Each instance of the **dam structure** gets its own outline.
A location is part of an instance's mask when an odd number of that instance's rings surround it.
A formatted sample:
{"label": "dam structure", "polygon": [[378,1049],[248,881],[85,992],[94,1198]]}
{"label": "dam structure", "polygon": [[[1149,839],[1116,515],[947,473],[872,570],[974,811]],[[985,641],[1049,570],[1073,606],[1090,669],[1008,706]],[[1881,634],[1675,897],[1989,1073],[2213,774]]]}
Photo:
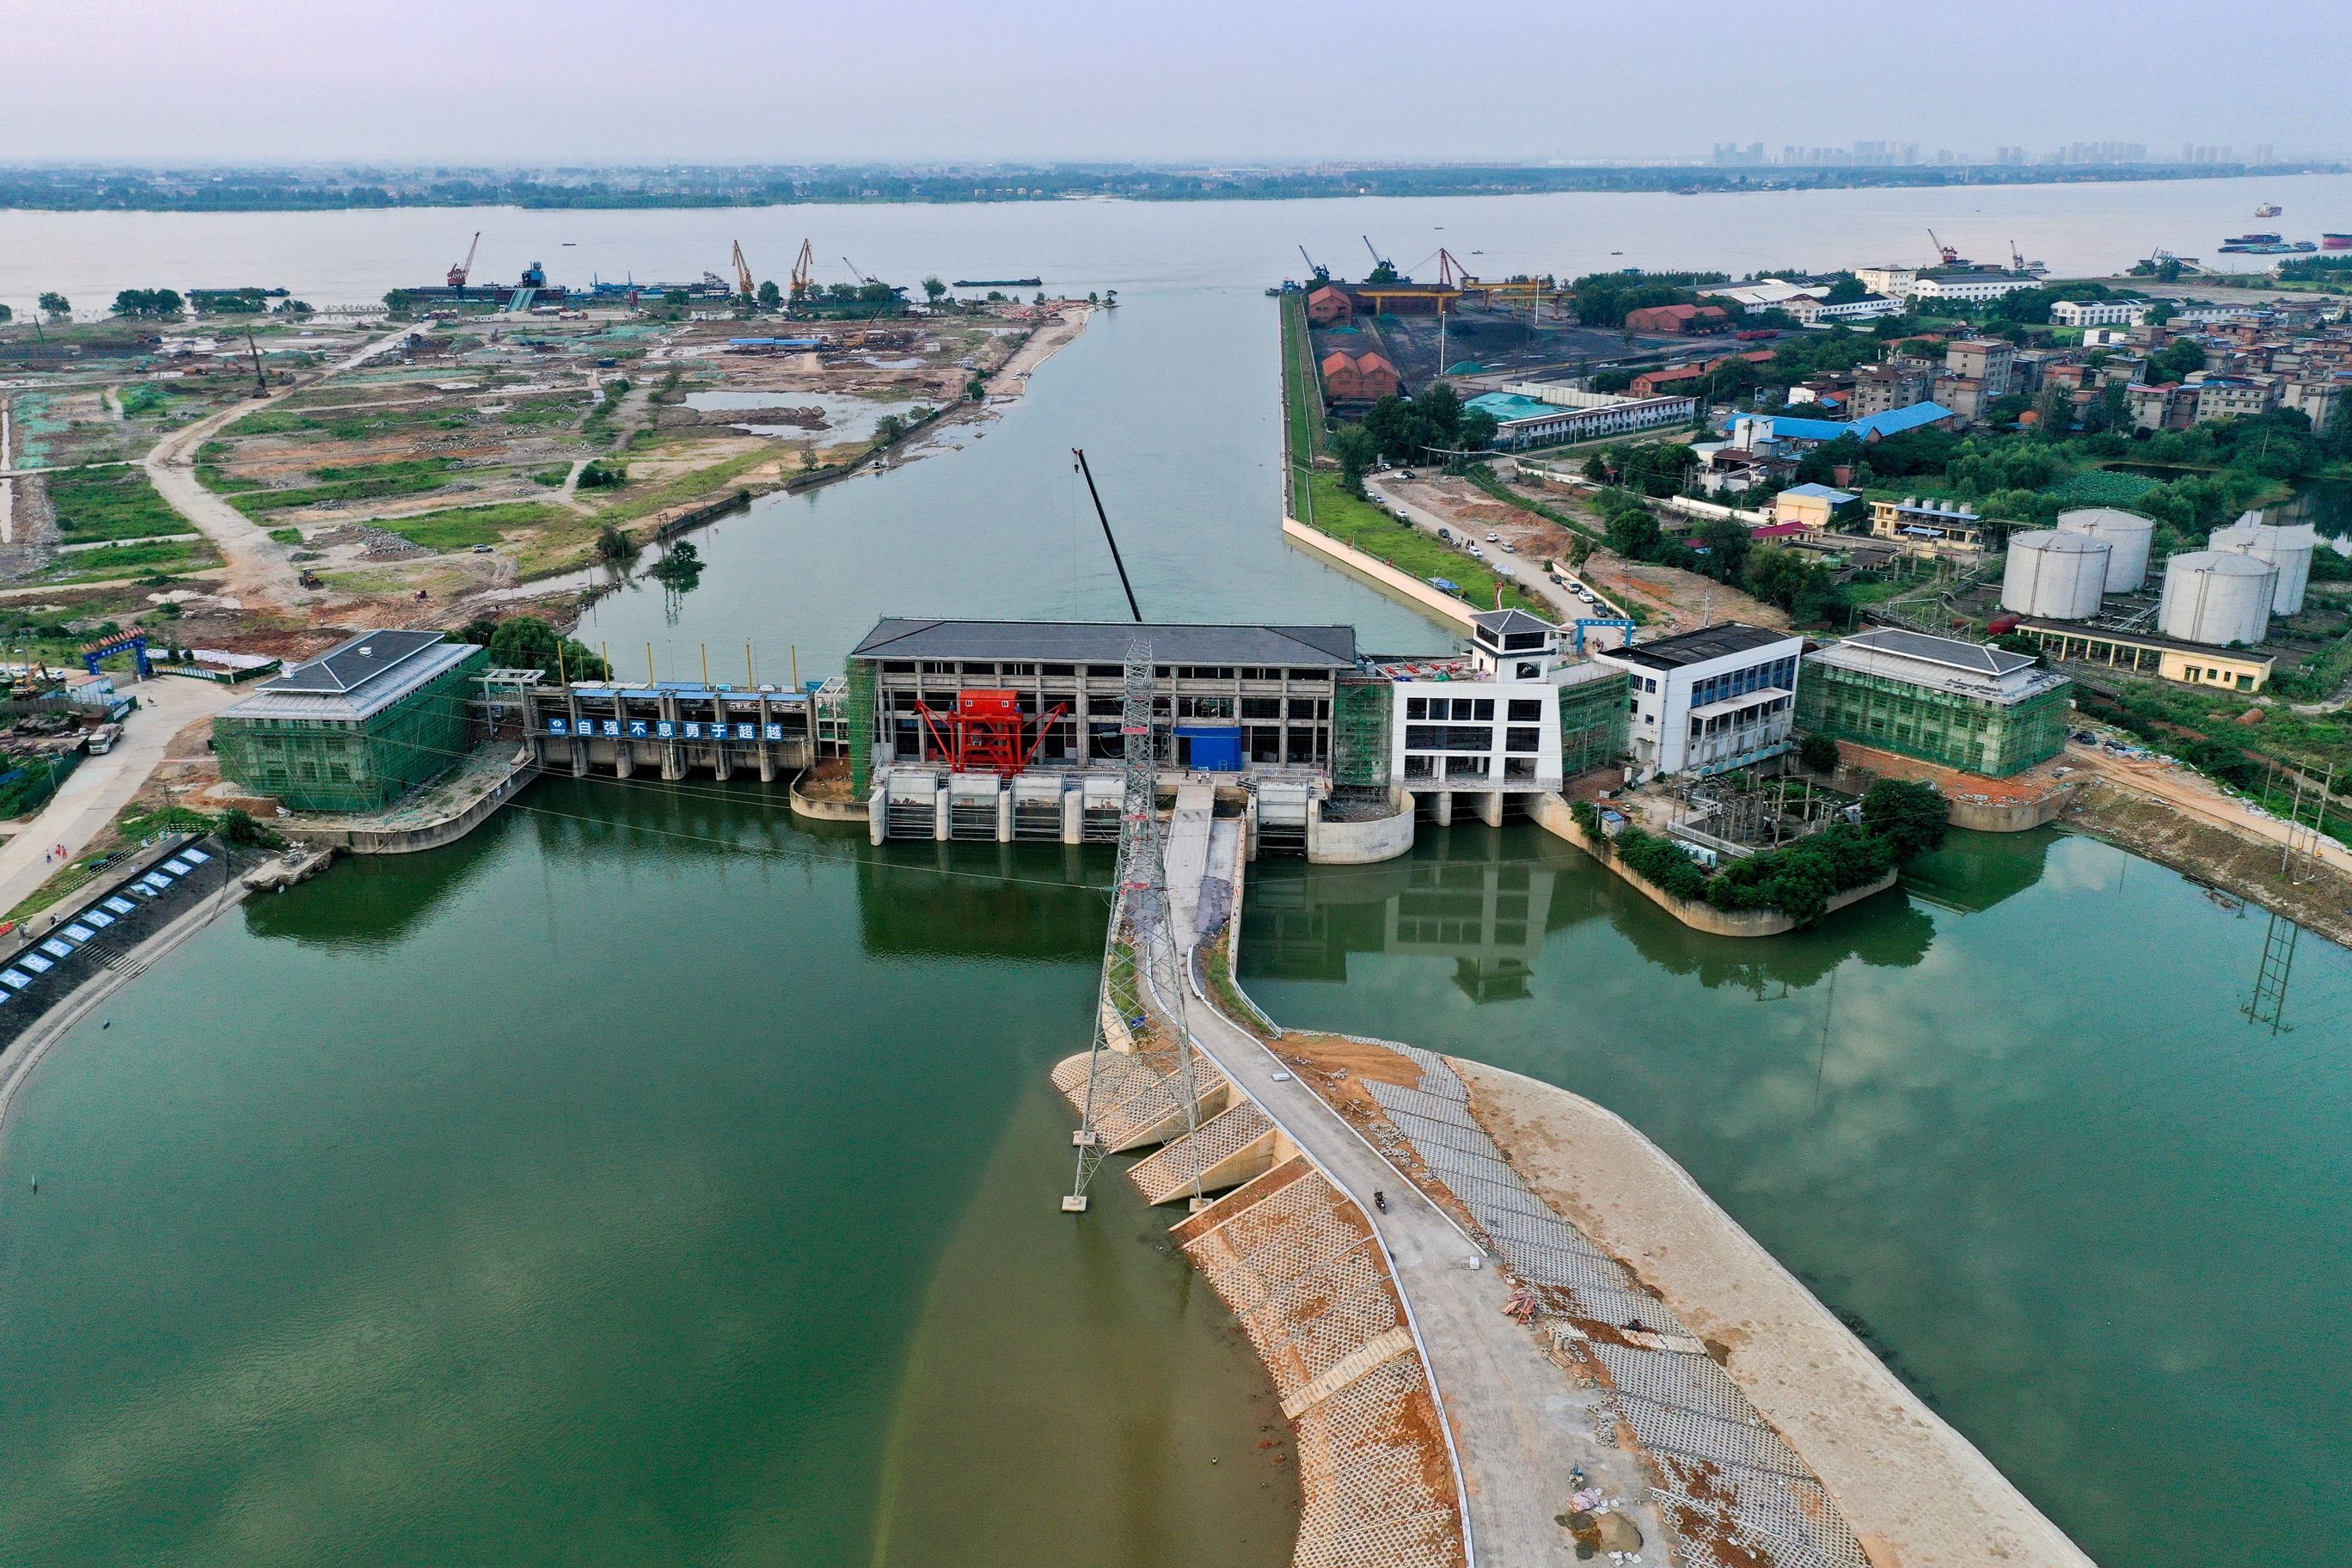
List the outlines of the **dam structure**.
{"label": "dam structure", "polygon": [[[1200,780],[1178,780],[1160,869],[1123,862],[1093,1050],[1060,1062],[1053,1079],[1079,1117],[1080,1158],[1140,1153],[1126,1174],[1150,1203],[1188,1205],[1171,1233],[1234,1314],[1265,1365],[1296,1437],[1303,1505],[1296,1563],[1367,1568],[1611,1560],[1739,1564],[1743,1568],[1937,1568],[1992,1561],[2083,1568],[2089,1561],[1640,1133],[1576,1095],[1402,1044],[1286,1029],[1260,1015],[1233,979],[1246,859],[1243,807]],[[1649,1211],[1633,1230],[1574,1201],[1584,1164],[1622,1172]]]}

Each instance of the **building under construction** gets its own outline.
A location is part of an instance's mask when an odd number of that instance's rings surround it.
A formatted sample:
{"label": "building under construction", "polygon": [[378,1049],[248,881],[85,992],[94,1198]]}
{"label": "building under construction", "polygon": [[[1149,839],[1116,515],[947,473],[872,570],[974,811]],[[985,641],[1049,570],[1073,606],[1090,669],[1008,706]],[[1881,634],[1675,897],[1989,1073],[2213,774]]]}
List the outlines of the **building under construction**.
{"label": "building under construction", "polygon": [[224,775],[253,795],[274,797],[294,810],[348,812],[378,810],[452,765],[468,749],[475,677],[488,662],[485,647],[449,640],[438,631],[380,630],[363,633],[256,688],[252,696],[221,712],[214,721],[214,742]]}
{"label": "building under construction", "polygon": [[1895,628],[1875,628],[1817,649],[1803,659],[1804,678],[1797,686],[1797,723],[1811,732],[1882,748],[1968,773],[2005,778],[2057,754],[2063,748],[2072,683],[2026,654]]}

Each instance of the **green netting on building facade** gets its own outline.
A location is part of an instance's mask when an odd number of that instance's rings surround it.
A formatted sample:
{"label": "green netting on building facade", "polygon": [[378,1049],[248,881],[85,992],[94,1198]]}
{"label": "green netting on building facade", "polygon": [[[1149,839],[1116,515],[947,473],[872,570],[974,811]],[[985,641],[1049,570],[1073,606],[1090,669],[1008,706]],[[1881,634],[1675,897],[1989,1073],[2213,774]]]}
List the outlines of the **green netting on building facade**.
{"label": "green netting on building facade", "polygon": [[1627,752],[1631,682],[1621,673],[1562,687],[1559,700],[1563,778],[1602,765]]}
{"label": "green netting on building facade", "polygon": [[1340,679],[1336,683],[1333,704],[1332,782],[1335,789],[1387,792],[1391,784],[1391,721],[1395,701],[1392,686],[1387,680]]}
{"label": "green netting on building facade", "polygon": [[876,720],[875,670],[869,659],[853,658],[848,661],[845,676],[846,697],[842,705],[842,721],[849,755],[852,788],[855,797],[865,800],[870,790]]}
{"label": "green netting on building facade", "polygon": [[2003,704],[1808,661],[1797,694],[1796,724],[1811,732],[1885,749],[1958,770],[1998,777],[2008,776],[2059,753],[2065,742],[2071,683],[2063,683],[2014,703]]}
{"label": "green netting on building facade", "polygon": [[241,717],[226,712],[215,719],[214,743],[225,777],[255,793],[277,798],[291,809],[305,811],[359,812],[378,810],[458,763],[468,748],[471,727],[469,705],[476,676],[488,664],[488,649],[480,649],[364,720]]}

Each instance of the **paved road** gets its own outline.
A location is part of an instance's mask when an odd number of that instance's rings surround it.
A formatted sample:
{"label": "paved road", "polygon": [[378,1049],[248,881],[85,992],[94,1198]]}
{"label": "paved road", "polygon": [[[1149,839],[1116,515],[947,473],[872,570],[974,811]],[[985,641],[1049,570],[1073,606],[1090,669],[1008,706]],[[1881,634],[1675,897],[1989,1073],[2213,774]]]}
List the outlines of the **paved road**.
{"label": "paved road", "polygon": [[[1568,1506],[1570,1469],[1578,1463],[1614,1489],[1640,1497],[1640,1483],[1624,1454],[1594,1443],[1589,1418],[1571,1398],[1565,1374],[1541,1353],[1535,1336],[1505,1316],[1506,1282],[1454,1223],[1257,1040],[1217,1013],[1196,993],[1187,998],[1187,1023],[1202,1048],[1295,1138],[1329,1179],[1357,1201],[1379,1231],[1424,1345],[1433,1378],[1458,1449],[1477,1561],[1493,1568],[1543,1568],[1574,1562],[1570,1537],[1554,1520]],[[1205,784],[1181,787],[1166,847],[1168,878],[1179,931],[1194,935],[1202,878],[1210,872],[1212,791]],[[1371,1202],[1377,1190],[1390,1200],[1384,1215]]]}
{"label": "paved road", "polygon": [[158,766],[174,735],[189,724],[207,719],[243,695],[224,685],[182,678],[158,677],[133,688],[142,706],[125,721],[123,736],[105,755],[87,757],[37,817],[17,831],[0,850],[0,910],[9,910],[38,888],[59,868],[56,860],[44,860],[45,852],[62,843],[70,856],[79,852],[107,830]]}
{"label": "paved road", "polygon": [[314,377],[284,385],[268,396],[234,405],[165,435],[142,462],[159,495],[220,550],[226,566],[226,591],[252,610],[317,603],[325,595],[301,587],[289,547],[270,540],[268,530],[202,486],[194,470],[195,453],[227,425],[264,409],[297,391],[308,390],[393,350],[418,328],[404,328],[361,347]]}

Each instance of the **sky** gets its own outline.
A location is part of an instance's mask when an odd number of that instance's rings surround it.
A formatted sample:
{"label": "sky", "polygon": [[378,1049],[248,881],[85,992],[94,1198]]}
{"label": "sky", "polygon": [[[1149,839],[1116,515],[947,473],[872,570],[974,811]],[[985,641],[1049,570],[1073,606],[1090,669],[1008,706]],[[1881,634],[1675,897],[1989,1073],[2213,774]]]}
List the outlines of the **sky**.
{"label": "sky", "polygon": [[1717,142],[1834,146],[1874,139],[1988,154],[2004,143],[2035,153],[2068,142],[2136,141],[2169,158],[2187,142],[2307,154],[2352,153],[2352,121],[2326,83],[2352,68],[2352,2],[2276,0],[2239,12],[2186,0],[1980,0],[1961,7],[1895,0],[1859,9],[1783,8],[1705,0],[1474,5],[1369,0],[1358,5],[1177,0],[1145,5],[1070,0],[904,0],[882,7],[785,0],[99,0],[99,4],[18,7],[5,27],[0,162],[462,162],[473,167],[543,163],[1488,161],[1517,163],[1704,153]]}

